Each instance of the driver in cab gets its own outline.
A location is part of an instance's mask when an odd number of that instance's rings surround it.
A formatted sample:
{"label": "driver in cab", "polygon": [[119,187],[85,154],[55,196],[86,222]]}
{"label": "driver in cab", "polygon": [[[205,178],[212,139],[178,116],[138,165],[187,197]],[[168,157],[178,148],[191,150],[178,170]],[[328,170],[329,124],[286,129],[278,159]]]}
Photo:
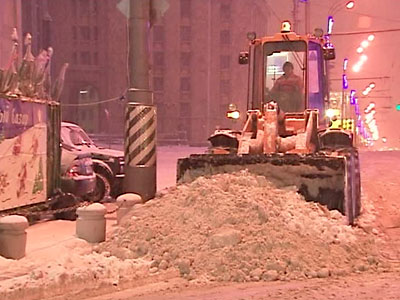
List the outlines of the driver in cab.
{"label": "driver in cab", "polygon": [[294,74],[294,65],[288,61],[283,64],[282,70],[283,69],[284,74],[276,80],[271,90],[271,94],[275,99],[282,110],[289,112],[293,111],[293,112],[301,110],[301,96],[303,87],[302,80],[298,75]]}

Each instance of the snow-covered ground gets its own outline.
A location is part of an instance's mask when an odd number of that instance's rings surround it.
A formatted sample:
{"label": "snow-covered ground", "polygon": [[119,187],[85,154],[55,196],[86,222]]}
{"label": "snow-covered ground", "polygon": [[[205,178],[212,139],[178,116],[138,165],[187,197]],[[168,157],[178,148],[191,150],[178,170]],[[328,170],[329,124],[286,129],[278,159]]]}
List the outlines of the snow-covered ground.
{"label": "snow-covered ground", "polygon": [[[0,299],[33,299],[42,299],[46,294],[46,289],[50,292],[55,285],[60,290],[60,283],[68,278],[87,277],[87,272],[93,272],[93,276],[101,278],[112,284],[119,281],[119,276],[125,272],[138,272],[141,266],[140,261],[122,263],[117,259],[98,254],[91,254],[93,246],[85,241],[75,237],[75,222],[57,220],[36,224],[27,229],[28,236],[27,240],[26,255],[23,259],[16,261],[0,257]],[[176,185],[176,164],[178,158],[182,158],[194,153],[203,153],[207,149],[184,146],[165,146],[157,148],[157,186],[159,190]],[[116,227],[116,218],[115,213],[107,216],[107,234],[111,234]],[[114,275],[108,273],[102,276],[101,268],[108,270],[114,269]],[[89,267],[98,265],[102,259],[100,270],[94,270]],[[35,297],[31,289],[35,290],[41,286],[41,290]],[[114,209],[113,204],[107,204],[109,212]],[[90,271],[81,271],[83,266],[90,266],[83,268]]]}

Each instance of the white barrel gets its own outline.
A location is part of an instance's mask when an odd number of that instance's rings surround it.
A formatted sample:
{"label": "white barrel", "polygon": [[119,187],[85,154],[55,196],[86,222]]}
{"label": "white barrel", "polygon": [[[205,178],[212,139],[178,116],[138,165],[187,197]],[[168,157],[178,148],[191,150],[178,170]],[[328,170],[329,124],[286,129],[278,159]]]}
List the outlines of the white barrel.
{"label": "white barrel", "polygon": [[25,257],[27,236],[26,229],[29,226],[28,221],[25,217],[16,215],[11,215],[0,218],[0,255],[6,258],[15,259],[19,259]]}
{"label": "white barrel", "polygon": [[77,211],[78,218],[76,224],[76,233],[77,237],[85,240],[91,243],[97,243],[105,241],[106,227],[106,221],[105,217],[106,211],[106,207],[99,203],[95,203],[88,206],[78,208]]}
{"label": "white barrel", "polygon": [[121,195],[117,197],[116,202],[117,206],[120,207],[117,211],[117,224],[120,224],[121,221],[124,216],[137,204],[142,204],[143,200],[141,196],[137,194],[133,193],[127,193]]}

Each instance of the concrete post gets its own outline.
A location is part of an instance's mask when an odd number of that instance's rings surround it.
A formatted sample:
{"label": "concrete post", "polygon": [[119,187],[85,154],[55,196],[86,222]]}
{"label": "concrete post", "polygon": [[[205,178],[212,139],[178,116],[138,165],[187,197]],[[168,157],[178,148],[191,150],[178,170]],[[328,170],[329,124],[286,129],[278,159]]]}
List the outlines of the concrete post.
{"label": "concrete post", "polygon": [[11,215],[0,218],[0,255],[6,258],[15,259],[19,259],[25,257],[27,234],[25,230],[29,226],[28,221],[25,217],[16,215]]}
{"label": "concrete post", "polygon": [[91,243],[97,243],[105,241],[106,227],[106,221],[105,217],[106,211],[106,207],[99,203],[95,203],[88,206],[78,208],[77,211],[78,218],[76,224],[76,233],[77,237],[85,240]]}
{"label": "concrete post", "polygon": [[126,193],[128,194],[123,194],[117,197],[116,202],[117,206],[120,207],[117,211],[117,224],[120,224],[121,221],[124,216],[137,204],[142,204],[143,202],[142,198],[140,195],[132,193]]}

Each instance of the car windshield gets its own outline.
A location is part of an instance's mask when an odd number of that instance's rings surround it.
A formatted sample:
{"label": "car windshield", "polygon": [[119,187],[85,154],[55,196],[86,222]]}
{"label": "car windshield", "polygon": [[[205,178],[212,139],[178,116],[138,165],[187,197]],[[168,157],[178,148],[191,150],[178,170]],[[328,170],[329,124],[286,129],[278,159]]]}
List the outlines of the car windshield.
{"label": "car windshield", "polygon": [[82,129],[78,128],[69,127],[69,137],[72,143],[75,145],[93,144],[93,142],[88,136]]}
{"label": "car windshield", "polygon": [[305,41],[285,41],[281,42],[268,42],[264,44],[265,92],[265,102],[276,101],[281,109],[286,112],[299,112],[304,111],[305,105],[305,94],[304,96],[306,53],[307,48]]}

